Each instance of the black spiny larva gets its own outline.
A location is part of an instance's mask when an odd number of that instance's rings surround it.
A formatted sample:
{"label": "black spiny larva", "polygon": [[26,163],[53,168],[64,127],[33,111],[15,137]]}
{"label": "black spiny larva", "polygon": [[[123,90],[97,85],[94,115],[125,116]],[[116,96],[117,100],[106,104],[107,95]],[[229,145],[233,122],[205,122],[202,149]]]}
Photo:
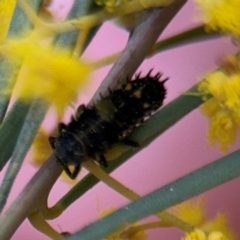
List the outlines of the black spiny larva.
{"label": "black spiny larva", "polygon": [[[70,123],[66,125],[62,123],[59,124],[58,138],[50,137],[49,140],[57,159],[71,179],[74,179],[80,171],[82,161],[89,157],[94,159],[104,166],[107,166],[107,162],[104,156],[107,150],[117,143],[120,143],[136,147],[139,145],[127,137],[132,130],[143,122],[148,116],[159,108],[162,104],[166,94],[166,90],[164,84],[167,79],[160,81],[161,74],[159,73],[152,77],[150,71],[144,78],[140,78],[140,74],[136,76],[136,80],[129,81],[118,89],[110,92],[108,96],[104,97],[91,107],[86,107],[84,104],[79,106],[75,115],[71,119]],[[72,173],[69,168],[70,164],[74,166]]]}

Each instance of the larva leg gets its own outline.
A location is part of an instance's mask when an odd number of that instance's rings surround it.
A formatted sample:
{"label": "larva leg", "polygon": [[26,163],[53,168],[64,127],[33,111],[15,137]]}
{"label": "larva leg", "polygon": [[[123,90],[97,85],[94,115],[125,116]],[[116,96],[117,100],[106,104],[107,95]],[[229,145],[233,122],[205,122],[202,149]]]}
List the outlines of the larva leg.
{"label": "larva leg", "polygon": [[103,156],[105,155],[99,155],[99,159],[98,162],[99,162],[101,166],[107,167],[108,165],[108,164],[105,157]]}
{"label": "larva leg", "polygon": [[53,137],[49,137],[49,142],[53,150],[55,149],[55,145],[56,141],[57,138]]}

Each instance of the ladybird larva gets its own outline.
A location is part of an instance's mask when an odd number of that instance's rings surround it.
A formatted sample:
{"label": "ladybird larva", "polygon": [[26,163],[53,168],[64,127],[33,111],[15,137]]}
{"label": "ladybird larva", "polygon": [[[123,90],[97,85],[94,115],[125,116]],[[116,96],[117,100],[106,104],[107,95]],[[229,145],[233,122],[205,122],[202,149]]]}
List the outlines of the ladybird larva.
{"label": "ladybird larva", "polygon": [[[133,141],[128,138],[129,133],[143,122],[149,116],[161,106],[166,95],[166,89],[164,85],[167,79],[160,81],[161,73],[151,76],[151,70],[145,77],[141,78],[139,73],[133,81],[128,80],[126,84],[115,90],[109,92],[108,96],[102,98],[92,106],[88,107],[84,105],[80,105],[77,110],[75,116],[72,116],[71,120],[67,125],[60,123],[57,137],[50,137],[49,140],[56,158],[70,178],[75,179],[81,168],[81,162],[90,157],[94,159],[106,168],[107,164],[104,154],[115,144],[120,143],[134,147],[138,147],[138,143]],[[73,171],[70,171],[69,166],[74,165]]]}

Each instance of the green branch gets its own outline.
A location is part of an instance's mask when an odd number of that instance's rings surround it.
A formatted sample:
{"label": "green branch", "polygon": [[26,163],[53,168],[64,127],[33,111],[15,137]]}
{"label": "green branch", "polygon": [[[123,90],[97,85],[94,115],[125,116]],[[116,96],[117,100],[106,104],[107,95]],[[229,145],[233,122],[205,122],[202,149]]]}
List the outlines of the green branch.
{"label": "green branch", "polygon": [[12,186],[20,169],[24,159],[30,147],[38,129],[45,115],[49,105],[42,103],[39,99],[32,102],[31,106],[28,112],[24,123],[19,134],[17,141],[16,146],[13,152],[8,168],[1,185],[0,192],[0,211],[1,213],[6,202]]}
{"label": "green branch", "polygon": [[205,28],[205,24],[200,26],[196,27],[185,31],[160,41],[155,44],[151,50],[150,56],[151,56],[161,51],[169,50],[170,49],[184,45],[198,42],[202,41],[211,40],[218,38],[222,36],[220,33],[216,32],[206,32]]}
{"label": "green branch", "polygon": [[162,211],[170,207],[180,203],[204,192],[217,186],[240,176],[240,150],[228,155],[181,178],[147,195],[146,196],[127,205],[97,222],[84,228],[79,232],[66,239],[73,240],[81,239],[88,240],[102,239],[105,237],[118,230],[122,223],[130,223],[138,221],[143,218],[159,211]]}
{"label": "green branch", "polygon": [[0,160],[0,171],[1,171],[12,155],[14,149],[21,130],[23,126],[25,120],[30,107],[30,104],[18,100],[18,101],[15,102],[13,106],[7,114],[3,122],[0,127],[0,153],[1,151]]}

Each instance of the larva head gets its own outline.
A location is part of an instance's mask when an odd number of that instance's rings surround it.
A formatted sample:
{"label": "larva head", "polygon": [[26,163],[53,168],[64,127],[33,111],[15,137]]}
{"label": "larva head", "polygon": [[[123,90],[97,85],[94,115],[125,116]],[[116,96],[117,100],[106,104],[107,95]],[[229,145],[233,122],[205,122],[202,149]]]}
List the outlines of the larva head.
{"label": "larva head", "polygon": [[[51,137],[49,140],[51,145],[53,149],[53,153],[57,159],[58,161],[62,166],[69,177],[73,179],[77,176],[79,172],[81,167],[81,163],[84,157],[84,154],[83,149],[81,145],[74,137],[74,136],[66,132],[61,132],[58,137],[58,138]],[[74,170],[70,172],[69,166],[74,166]]]}

